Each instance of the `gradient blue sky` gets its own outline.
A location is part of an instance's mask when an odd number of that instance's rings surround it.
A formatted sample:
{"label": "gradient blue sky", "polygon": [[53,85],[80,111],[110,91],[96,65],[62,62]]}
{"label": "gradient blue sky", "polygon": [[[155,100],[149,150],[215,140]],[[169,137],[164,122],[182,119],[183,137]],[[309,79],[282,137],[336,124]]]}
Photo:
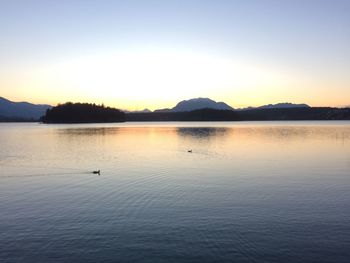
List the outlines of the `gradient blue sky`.
{"label": "gradient blue sky", "polygon": [[341,0],[241,1],[67,1],[32,1],[0,0],[0,95],[10,99],[54,104],[67,101],[103,102],[109,105],[130,109],[170,107],[179,100],[194,97],[210,97],[216,100],[222,100],[236,107],[288,101],[309,103],[314,106],[342,106],[350,104],[350,1]]}

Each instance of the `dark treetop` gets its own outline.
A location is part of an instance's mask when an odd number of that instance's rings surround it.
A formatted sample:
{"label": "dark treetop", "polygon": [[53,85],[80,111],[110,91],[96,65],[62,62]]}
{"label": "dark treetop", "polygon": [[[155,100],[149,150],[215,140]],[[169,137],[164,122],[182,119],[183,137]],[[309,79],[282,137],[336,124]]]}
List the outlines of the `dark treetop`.
{"label": "dark treetop", "polygon": [[45,123],[92,123],[115,122],[125,122],[125,113],[119,110],[114,108],[106,107],[104,105],[100,105],[84,103],[69,103],[62,104],[47,110],[45,116],[43,116],[42,121]]}

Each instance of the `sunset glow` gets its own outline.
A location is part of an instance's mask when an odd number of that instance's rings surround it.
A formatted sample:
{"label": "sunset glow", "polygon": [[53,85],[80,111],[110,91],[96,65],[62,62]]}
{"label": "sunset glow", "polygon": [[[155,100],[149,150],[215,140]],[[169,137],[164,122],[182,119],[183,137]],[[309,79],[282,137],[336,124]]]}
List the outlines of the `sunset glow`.
{"label": "sunset glow", "polygon": [[[345,106],[350,104],[350,81],[348,74],[350,64],[349,17],[344,10],[349,9],[349,4],[345,1],[328,2],[322,1],[304,3],[303,9],[290,9],[292,3],[267,2],[263,6],[258,2],[253,6],[239,2],[221,1],[212,11],[208,19],[208,12],[213,7],[205,3],[183,3],[174,10],[173,4],[158,3],[145,6],[142,2],[127,5],[115,0],[100,6],[90,3],[85,6],[88,10],[98,9],[93,20],[87,12],[75,17],[72,12],[79,7],[78,1],[68,5],[51,6],[35,0],[31,5],[2,4],[0,14],[7,26],[1,28],[0,95],[16,101],[29,101],[35,103],[49,103],[53,105],[68,101],[95,102],[130,110],[154,109],[174,106],[180,100],[198,97],[206,97],[225,102],[236,108],[282,102],[306,103],[315,106]],[[40,24],[36,18],[54,15],[48,26]],[[256,16],[262,21],[254,23],[245,21],[252,11],[257,11]],[[289,28],[300,20],[304,22],[304,27],[297,30]],[[126,16],[132,6],[135,18]],[[288,17],[290,21],[276,20],[284,16]],[[180,13],[185,21],[175,19]],[[196,8],[197,12],[190,14],[190,8]],[[65,18],[69,18],[71,23],[67,25]],[[326,33],[320,31],[327,27]],[[265,12],[272,12],[272,17]],[[325,16],[333,19],[324,20]],[[24,12],[23,16],[17,15]]]}

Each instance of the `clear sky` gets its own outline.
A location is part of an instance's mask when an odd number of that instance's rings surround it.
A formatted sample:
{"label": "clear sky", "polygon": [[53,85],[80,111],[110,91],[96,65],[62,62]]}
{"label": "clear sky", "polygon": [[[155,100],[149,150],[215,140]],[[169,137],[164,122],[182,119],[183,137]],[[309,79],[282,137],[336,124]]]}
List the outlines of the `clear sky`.
{"label": "clear sky", "polygon": [[180,100],[198,97],[209,97],[218,101],[224,101],[234,107],[257,106],[262,104],[284,102],[307,103],[313,106],[341,106],[350,105],[350,0],[259,0],[165,1],[130,0],[120,1],[86,0],[34,1],[0,0],[0,96],[16,101],[28,101],[36,103],[94,102],[131,110],[147,108],[153,109],[172,106]]}

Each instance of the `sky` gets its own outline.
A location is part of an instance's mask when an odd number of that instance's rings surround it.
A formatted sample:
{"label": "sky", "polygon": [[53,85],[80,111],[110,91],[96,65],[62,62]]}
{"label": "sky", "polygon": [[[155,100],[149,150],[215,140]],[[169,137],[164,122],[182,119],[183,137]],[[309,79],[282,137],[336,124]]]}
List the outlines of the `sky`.
{"label": "sky", "polygon": [[223,101],[237,108],[283,102],[306,103],[312,106],[350,106],[350,0],[251,0],[173,1],[130,0],[120,1],[86,0],[34,1],[0,0],[0,96],[16,101],[25,101],[55,105],[69,101],[76,102],[94,102],[129,110],[153,109],[171,107],[181,100],[199,97],[208,97],[217,101]]}

